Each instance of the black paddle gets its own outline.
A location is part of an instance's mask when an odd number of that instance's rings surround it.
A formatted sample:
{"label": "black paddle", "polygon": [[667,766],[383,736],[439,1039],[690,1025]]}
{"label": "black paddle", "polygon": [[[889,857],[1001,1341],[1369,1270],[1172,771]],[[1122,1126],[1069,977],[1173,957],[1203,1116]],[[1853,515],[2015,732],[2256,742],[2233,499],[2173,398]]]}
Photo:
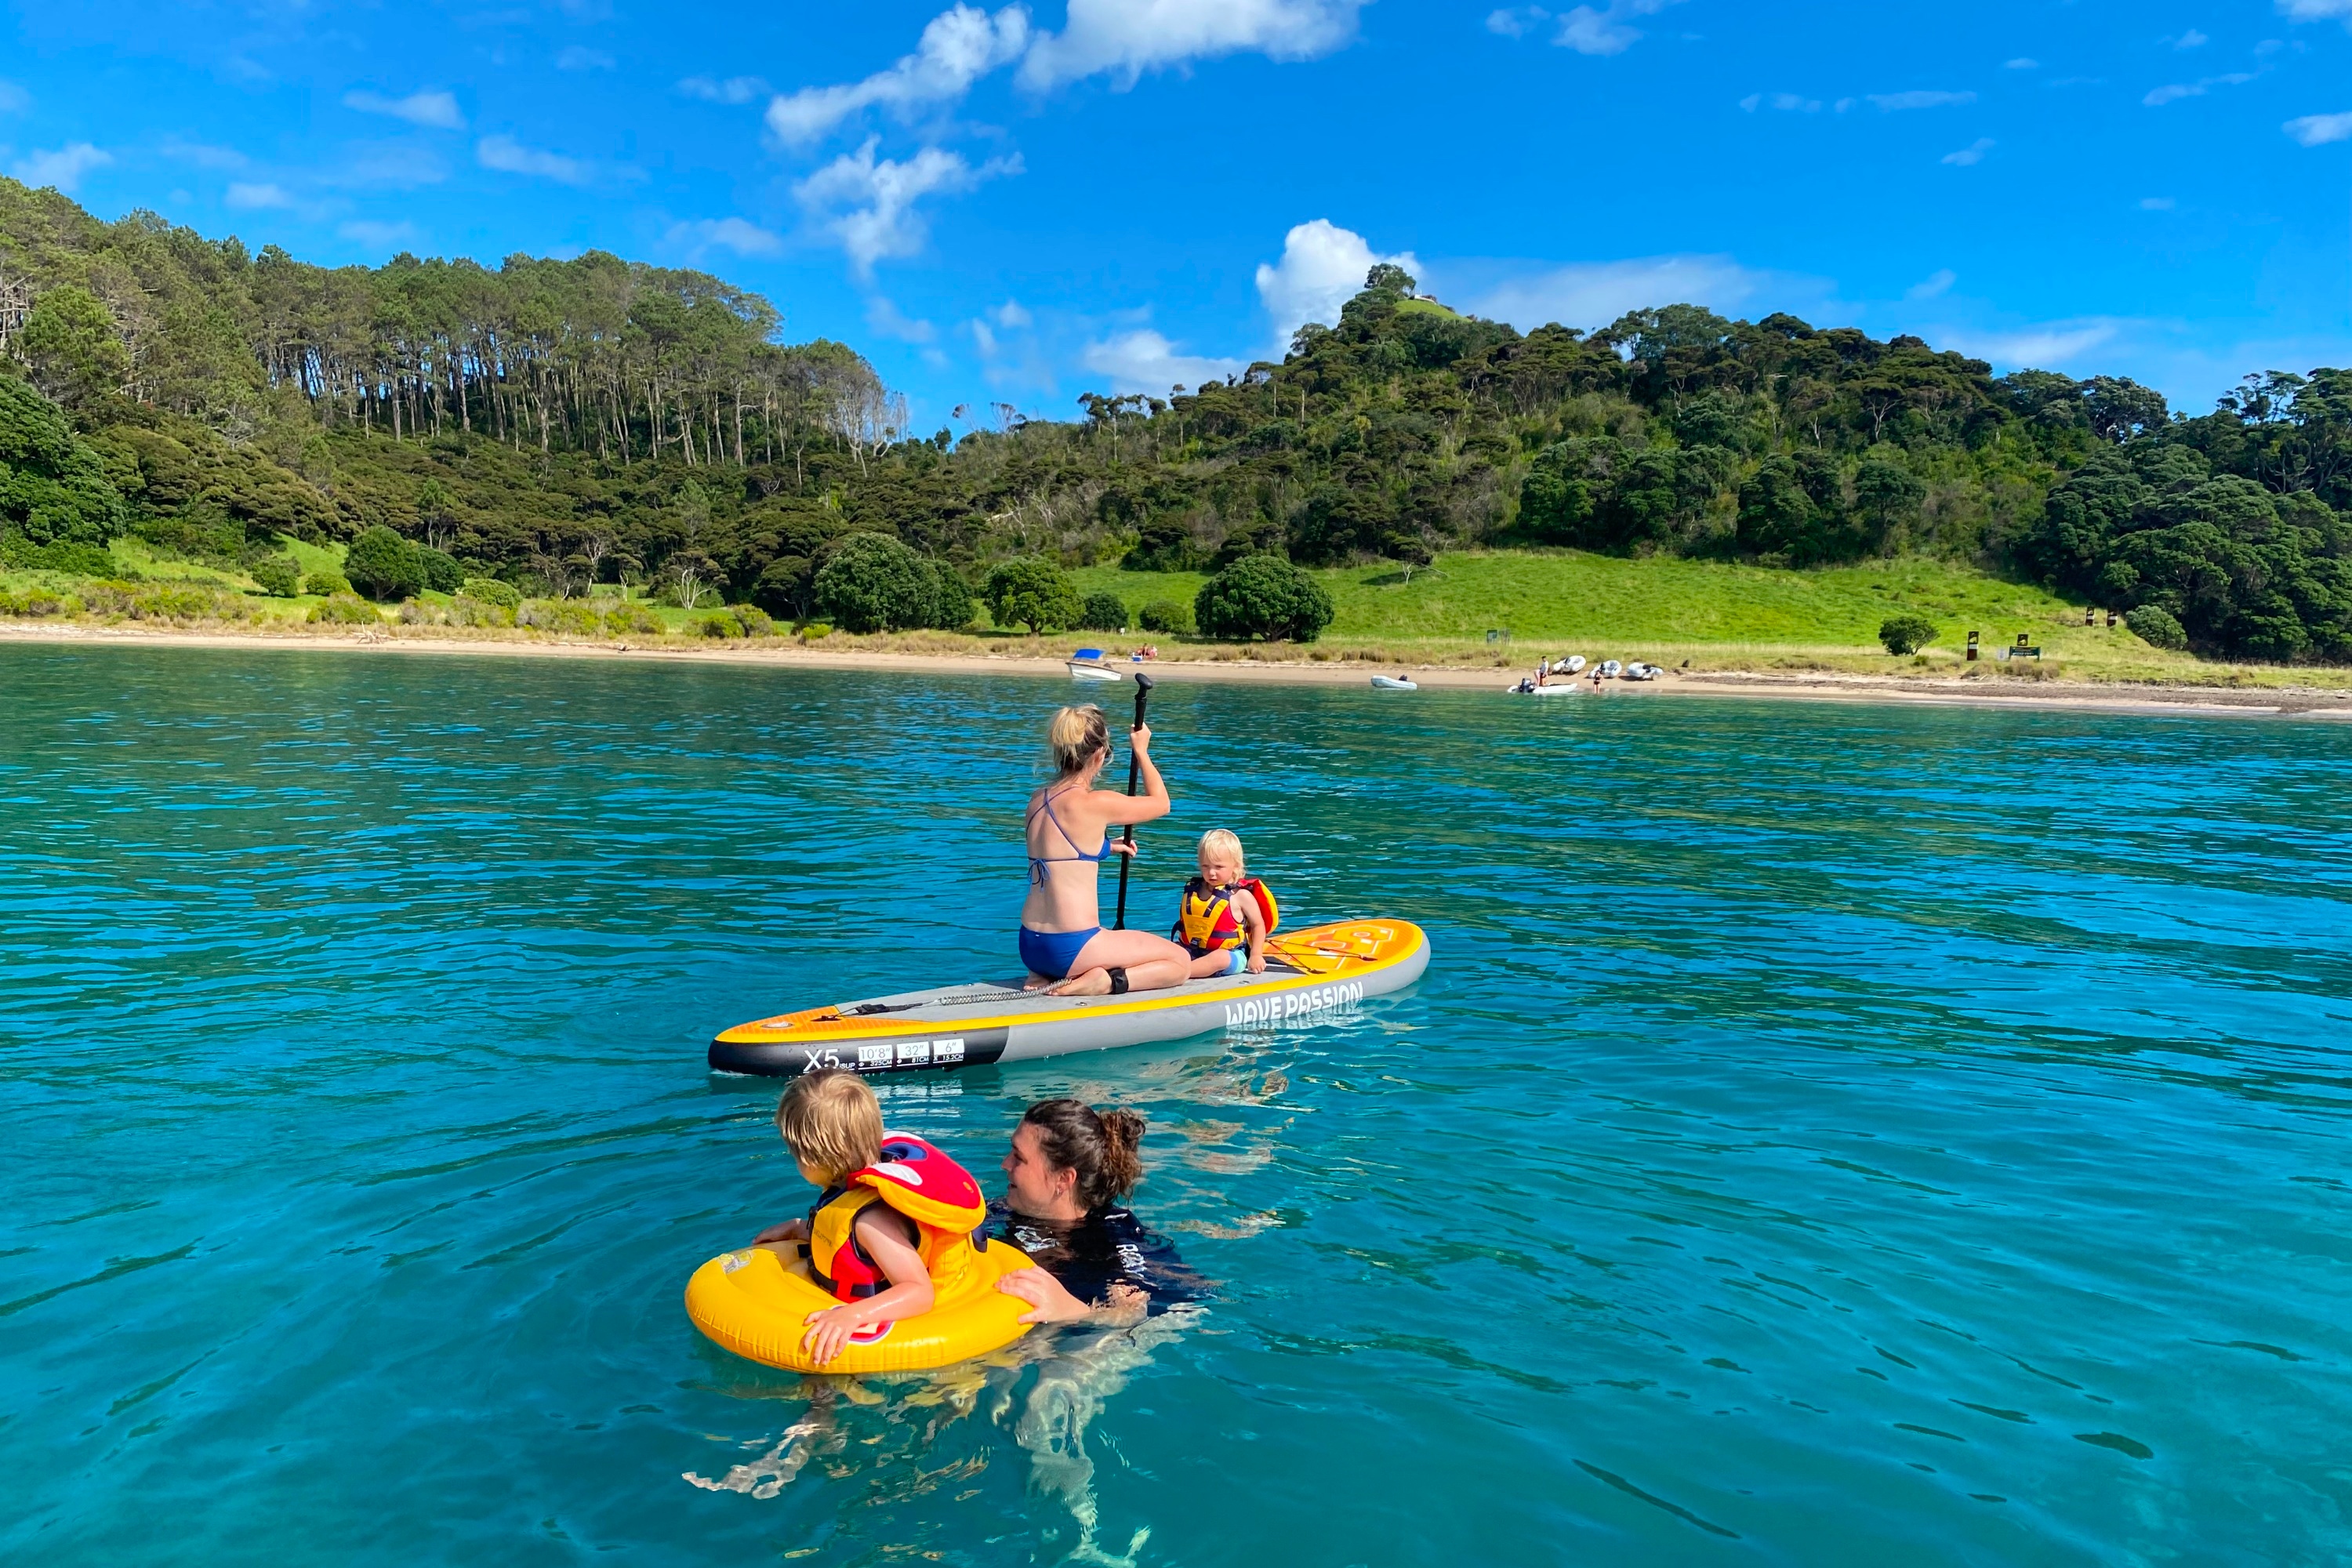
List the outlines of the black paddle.
{"label": "black paddle", "polygon": [[[1138,670],[1134,676],[1137,686],[1133,730],[1144,729],[1147,702],[1154,683],[1148,674]],[[1133,857],[1132,852],[1122,855],[1117,910],[1113,929],[1124,930],[1124,911]],[[1137,792],[1139,782],[1139,756],[1134,755],[1131,747],[1130,766],[1127,795],[1132,797]],[[1134,829],[1131,824],[1125,827],[1122,837],[1124,844],[1133,846]]]}

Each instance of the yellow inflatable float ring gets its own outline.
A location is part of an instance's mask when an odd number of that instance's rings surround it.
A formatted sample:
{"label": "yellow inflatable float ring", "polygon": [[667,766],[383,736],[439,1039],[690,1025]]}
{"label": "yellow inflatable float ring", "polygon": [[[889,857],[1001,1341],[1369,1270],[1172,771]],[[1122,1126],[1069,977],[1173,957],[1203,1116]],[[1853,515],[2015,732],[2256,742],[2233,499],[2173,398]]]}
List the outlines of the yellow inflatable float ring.
{"label": "yellow inflatable float ring", "polygon": [[[684,1301],[690,1320],[710,1340],[746,1358],[787,1370],[855,1374],[929,1369],[986,1352],[1019,1339],[1030,1327],[1017,1321],[1029,1305],[996,1289],[1004,1275],[1032,1265],[1021,1249],[1002,1242],[972,1243],[971,1233],[985,1220],[985,1203],[969,1173],[923,1139],[887,1132],[877,1163],[845,1176],[812,1211],[809,1246],[755,1247],[710,1259],[689,1279]],[[853,1336],[836,1358],[819,1366],[803,1347],[809,1316],[872,1289],[845,1284],[870,1274],[851,1237],[857,1211],[879,1201],[916,1222],[919,1251],[934,1285],[934,1306],[917,1317],[882,1323]]]}

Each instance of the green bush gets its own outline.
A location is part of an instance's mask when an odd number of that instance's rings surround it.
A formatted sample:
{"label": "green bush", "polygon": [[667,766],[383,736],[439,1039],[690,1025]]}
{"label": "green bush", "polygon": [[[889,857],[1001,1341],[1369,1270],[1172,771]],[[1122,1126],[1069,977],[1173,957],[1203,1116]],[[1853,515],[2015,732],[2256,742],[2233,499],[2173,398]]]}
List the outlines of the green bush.
{"label": "green bush", "polygon": [[1938,629],[1926,618],[1916,615],[1900,615],[1885,620],[1878,631],[1878,637],[1891,656],[1911,655],[1937,638]]}
{"label": "green bush", "polygon": [[898,538],[865,531],[847,535],[835,545],[814,580],[816,603],[846,630],[861,633],[913,629],[932,624],[940,583],[930,563]]}
{"label": "green bush", "polygon": [[35,545],[70,543],[99,546],[124,531],[128,517],[122,498],[110,480],[99,451],[75,434],[63,411],[26,383],[0,369],[0,535],[19,534]]}
{"label": "green bush", "polygon": [[413,545],[389,528],[378,525],[363,530],[348,549],[343,566],[345,574],[359,590],[378,600],[397,599],[414,594],[425,585],[424,571]]}
{"label": "green bush", "polygon": [[643,605],[625,603],[606,611],[603,618],[606,635],[614,636],[630,634],[649,636],[659,635],[664,629],[663,623]]}
{"label": "green bush", "polygon": [[365,601],[349,593],[339,593],[330,596],[310,612],[308,621],[315,624],[374,626],[381,624],[381,616],[375,608]]}
{"label": "green bush", "polygon": [[743,636],[751,637],[762,637],[775,636],[775,621],[762,610],[748,603],[731,606],[730,611],[740,626]]}
{"label": "green bush", "polygon": [[507,606],[478,599],[461,592],[452,599],[447,612],[451,624],[466,626],[503,626],[514,625],[516,611]]}
{"label": "green bush", "polygon": [[1082,630],[1113,632],[1124,631],[1129,624],[1128,612],[1123,601],[1116,595],[1105,591],[1087,595],[1082,604],[1077,627]]}
{"label": "green bush", "polygon": [[331,567],[322,567],[307,574],[302,582],[302,592],[310,595],[327,596],[353,595],[352,585],[341,572]]}
{"label": "green bush", "polygon": [[17,532],[0,532],[0,563],[24,570],[46,570],[87,576],[118,576],[122,572],[104,545],[65,540],[41,543]]}
{"label": "green bush", "polygon": [[1169,635],[1187,635],[1194,629],[1194,616],[1192,607],[1179,601],[1155,600],[1143,605],[1137,613],[1137,624],[1143,631]]}
{"label": "green bush", "polygon": [[701,615],[690,623],[694,635],[711,639],[740,639],[747,634],[742,624],[730,610]]}
{"label": "green bush", "polygon": [[454,594],[461,589],[466,580],[465,569],[455,558],[438,550],[420,545],[412,547],[423,586],[434,592]]}
{"label": "green bush", "polygon": [[457,592],[486,604],[500,606],[511,612],[520,607],[522,599],[520,592],[510,584],[496,579],[477,577],[464,578]]}
{"label": "green bush", "polygon": [[2157,605],[2143,605],[2126,613],[2124,622],[2133,633],[2153,647],[2171,650],[2182,650],[2188,647],[2187,634],[2179,620],[2166,609]]}
{"label": "green bush", "polygon": [[594,609],[580,600],[541,600],[525,601],[515,614],[514,624],[565,635],[592,637],[599,635],[603,628],[602,619]]}
{"label": "green bush", "polygon": [[247,570],[264,594],[275,597],[294,597],[299,590],[300,574],[299,564],[289,557],[282,554],[270,554],[255,561]]}
{"label": "green bush", "polygon": [[992,569],[982,594],[996,626],[1005,628],[1024,625],[1034,634],[1065,630],[1078,623],[1083,606],[1074,584],[1061,568],[1043,557],[1034,555],[1008,560]]}
{"label": "green bush", "polygon": [[941,561],[926,561],[930,576],[931,595],[930,612],[927,623],[931,627],[947,630],[962,630],[976,619],[976,605],[969,585],[952,563]]}
{"label": "green bush", "polygon": [[26,617],[52,617],[64,612],[64,605],[58,595],[46,588],[33,587],[14,597],[6,611],[9,615]]}
{"label": "green bush", "polygon": [[1332,619],[1336,610],[1328,593],[1306,573],[1284,557],[1257,553],[1236,561],[1205,583],[1195,598],[1194,614],[1199,629],[1211,637],[1313,642]]}
{"label": "green bush", "polygon": [[817,641],[829,637],[834,629],[830,624],[821,621],[814,621],[805,624],[799,630],[797,635],[803,641]]}

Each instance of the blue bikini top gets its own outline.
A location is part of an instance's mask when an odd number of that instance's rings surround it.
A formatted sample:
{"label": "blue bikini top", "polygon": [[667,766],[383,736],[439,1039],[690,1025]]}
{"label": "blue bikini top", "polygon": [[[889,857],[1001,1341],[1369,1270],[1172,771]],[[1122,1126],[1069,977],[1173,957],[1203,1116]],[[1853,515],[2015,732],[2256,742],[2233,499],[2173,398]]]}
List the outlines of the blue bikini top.
{"label": "blue bikini top", "polygon": [[1036,816],[1042,811],[1073,852],[1069,855],[1056,856],[1033,854],[1030,858],[1031,875],[1034,884],[1040,887],[1046,886],[1046,867],[1049,863],[1076,861],[1097,863],[1105,859],[1110,851],[1111,839],[1106,828],[1102,845],[1092,854],[1082,851],[1051,809],[1051,803],[1055,795],[1065,791],[1047,793],[1031,812],[1024,826],[1024,833],[1034,826]]}

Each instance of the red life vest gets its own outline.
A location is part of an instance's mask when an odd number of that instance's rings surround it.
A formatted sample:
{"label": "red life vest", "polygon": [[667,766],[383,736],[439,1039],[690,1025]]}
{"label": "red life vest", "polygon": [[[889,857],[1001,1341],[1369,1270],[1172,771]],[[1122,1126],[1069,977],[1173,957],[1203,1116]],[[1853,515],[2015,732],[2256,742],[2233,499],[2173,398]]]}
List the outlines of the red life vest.
{"label": "red life vest", "polygon": [[826,1191],[811,1212],[807,1256],[814,1279],[844,1302],[864,1300],[888,1287],[889,1280],[855,1237],[855,1221],[865,1207],[879,1201],[916,1224],[918,1253],[936,1289],[944,1291],[958,1279],[975,1255],[970,1237],[986,1219],[986,1202],[976,1179],[955,1161],[922,1138],[888,1131],[875,1163],[850,1173]]}
{"label": "red life vest", "polygon": [[1231,909],[1231,895],[1237,890],[1248,890],[1256,900],[1269,935],[1278,923],[1278,910],[1273,895],[1261,879],[1247,877],[1229,887],[1213,887],[1198,875],[1185,884],[1178,919],[1171,936],[1184,944],[1195,958],[1213,952],[1235,949],[1246,945],[1246,932]]}

